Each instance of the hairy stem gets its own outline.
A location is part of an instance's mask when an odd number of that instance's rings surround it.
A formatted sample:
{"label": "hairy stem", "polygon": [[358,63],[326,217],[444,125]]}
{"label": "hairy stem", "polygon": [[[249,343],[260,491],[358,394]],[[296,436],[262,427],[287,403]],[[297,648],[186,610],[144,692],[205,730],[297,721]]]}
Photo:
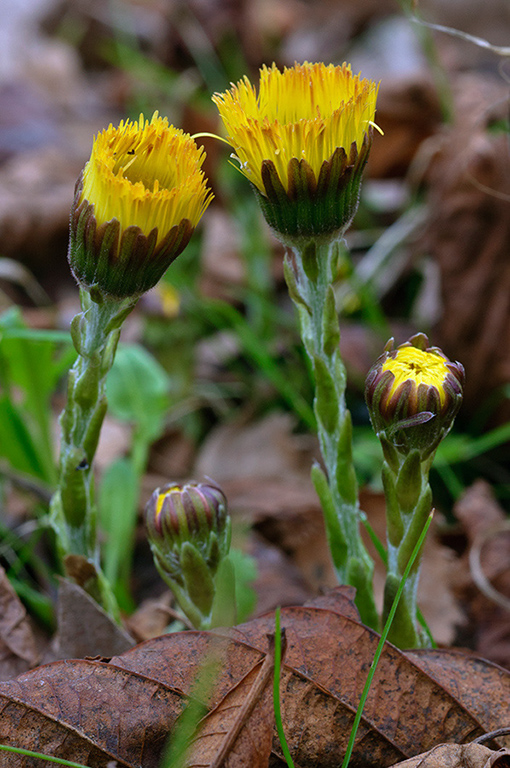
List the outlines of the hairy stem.
{"label": "hairy stem", "polygon": [[[429,483],[429,473],[432,457],[421,462],[418,451],[412,451],[406,456],[399,455],[398,466],[392,466],[385,462],[383,469],[383,478],[386,500],[388,567],[384,595],[383,621],[386,620],[411,554],[415,548],[432,509],[432,495]],[[420,647],[428,645],[427,639],[419,628],[418,617],[417,594],[419,571],[422,550],[420,550],[406,581],[390,632],[388,640],[402,648]]]}
{"label": "hairy stem", "polygon": [[360,537],[359,527],[360,515],[357,484],[352,457],[352,426],[350,414],[345,405],[346,372],[339,350],[340,331],[332,284],[336,276],[339,252],[339,241],[322,242],[315,240],[306,242],[302,247],[293,246],[294,260],[287,256],[285,264],[285,274],[291,297],[298,311],[302,338],[312,365],[315,381],[314,409],[317,421],[319,438],[325,473],[317,464],[312,471],[312,477],[323,508],[327,533],[333,560],[340,583],[352,584],[357,590],[356,602],[363,621],[376,629],[378,622],[373,596],[372,582],[373,564]]}
{"label": "hairy stem", "polygon": [[[93,462],[107,405],[105,391],[107,374],[112,366],[123,320],[135,306],[136,300],[119,300],[81,290],[82,312],[73,319],[71,328],[73,343],[78,353],[78,357],[69,374],[66,405],[60,417],[61,434],[59,483],[50,505],[50,521],[57,537],[57,546],[69,574],[76,578],[77,569],[77,558],[85,560],[89,567],[82,570],[84,583],[87,578],[86,574],[94,574],[99,578],[100,571],[96,534],[96,510],[94,498],[94,485]],[[99,592],[104,591],[100,583]]]}

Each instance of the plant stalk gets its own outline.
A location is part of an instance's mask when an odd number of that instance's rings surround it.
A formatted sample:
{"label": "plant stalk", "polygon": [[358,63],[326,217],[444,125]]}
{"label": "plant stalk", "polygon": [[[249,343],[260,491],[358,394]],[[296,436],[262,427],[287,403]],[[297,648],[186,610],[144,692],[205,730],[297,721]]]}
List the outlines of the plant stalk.
{"label": "plant stalk", "polygon": [[[406,456],[392,452],[391,461],[385,461],[383,467],[383,481],[386,500],[386,516],[388,563],[384,594],[383,623],[387,619],[406,566],[432,509],[432,494],[429,482],[429,473],[434,455],[421,462],[418,451],[412,451]],[[417,598],[417,593],[422,546],[417,555],[404,586],[403,590],[388,637],[389,641],[401,648],[427,647],[430,643],[424,632],[420,631]]]}
{"label": "plant stalk", "polygon": [[94,497],[94,482],[93,463],[107,406],[106,395],[106,377],[113,363],[122,323],[135,306],[136,299],[114,299],[96,291],[80,289],[81,311],[72,321],[71,334],[78,356],[69,374],[66,405],[60,417],[61,439],[58,489],[53,496],[50,506],[50,522],[56,535],[58,550],[67,572],[96,598],[106,607],[111,604],[106,579],[101,575],[96,532],[96,509]]}
{"label": "plant stalk", "polygon": [[292,245],[293,259],[287,254],[285,261],[285,275],[290,295],[298,311],[302,339],[313,368],[315,383],[314,411],[317,419],[318,434],[325,471],[317,464],[312,468],[312,478],[324,512],[326,529],[334,564],[340,583],[353,585],[357,588],[356,601],[363,622],[374,628],[378,628],[378,618],[374,601],[372,583],[373,563],[362,541],[359,528],[360,514],[357,483],[352,458],[352,421],[345,402],[346,374],[339,347],[340,331],[333,289],[333,283],[336,277],[339,255],[339,240],[318,239],[306,241],[302,246]]}

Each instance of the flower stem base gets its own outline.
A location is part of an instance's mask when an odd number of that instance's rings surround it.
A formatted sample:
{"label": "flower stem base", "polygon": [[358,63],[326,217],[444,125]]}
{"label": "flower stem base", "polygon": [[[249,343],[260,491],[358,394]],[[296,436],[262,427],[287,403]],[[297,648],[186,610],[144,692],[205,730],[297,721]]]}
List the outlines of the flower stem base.
{"label": "flower stem base", "polygon": [[290,295],[298,311],[302,339],[312,364],[315,381],[314,411],[316,416],[318,433],[325,472],[317,465],[312,468],[312,478],[323,509],[327,534],[333,561],[340,583],[353,585],[357,588],[356,603],[363,621],[374,628],[378,628],[378,618],[374,601],[372,583],[373,563],[362,542],[359,530],[360,515],[357,484],[352,457],[352,421],[345,403],[346,373],[339,349],[340,332],[333,287],[336,276],[339,256],[339,241],[333,237],[324,239],[295,241],[292,246],[294,260],[288,255],[285,261],[285,275]]}
{"label": "flower stem base", "polygon": [[[122,323],[137,302],[133,299],[125,300],[113,299],[96,290],[86,291],[82,289],[80,293],[82,312],[73,319],[71,329],[72,338],[78,357],[69,374],[66,406],[60,417],[61,436],[59,485],[50,503],[50,524],[56,535],[58,551],[69,575],[77,580],[77,573],[74,567],[69,568],[69,557],[80,558],[82,576],[79,580],[89,593],[98,592],[105,608],[111,608],[112,598],[100,569],[96,535],[96,510],[94,498],[94,480],[92,466],[106,409],[106,377],[113,363]],[[83,575],[88,570],[88,579]]]}

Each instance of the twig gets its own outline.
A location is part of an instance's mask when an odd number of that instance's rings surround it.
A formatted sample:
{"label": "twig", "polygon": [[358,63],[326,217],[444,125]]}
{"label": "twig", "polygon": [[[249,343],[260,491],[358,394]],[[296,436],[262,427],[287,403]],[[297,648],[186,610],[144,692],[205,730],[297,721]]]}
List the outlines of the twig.
{"label": "twig", "polygon": [[484,545],[494,536],[503,532],[510,533],[510,520],[504,520],[495,525],[490,527],[476,538],[469,552],[469,559],[470,571],[474,582],[483,594],[505,609],[510,611],[510,598],[504,595],[494,588],[483,571],[481,560],[481,555]]}

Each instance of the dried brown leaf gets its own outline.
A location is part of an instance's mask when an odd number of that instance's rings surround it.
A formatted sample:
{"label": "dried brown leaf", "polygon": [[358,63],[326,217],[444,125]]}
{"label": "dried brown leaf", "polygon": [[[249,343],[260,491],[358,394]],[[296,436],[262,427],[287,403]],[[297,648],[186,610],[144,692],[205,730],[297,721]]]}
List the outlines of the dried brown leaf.
{"label": "dried brown leaf", "polygon": [[453,744],[442,744],[438,745],[426,753],[397,764],[391,768],[507,768],[510,764],[510,752],[503,750],[495,752],[479,744],[474,743],[465,745]]}
{"label": "dried brown leaf", "polygon": [[313,598],[315,593],[307,584],[299,570],[289,557],[278,547],[271,544],[256,532],[252,530],[247,543],[247,553],[256,560],[257,576],[252,586],[257,596],[257,613],[262,614],[272,610],[279,606],[302,604],[307,600]]}
{"label": "dried brown leaf", "polygon": [[54,640],[55,658],[79,658],[99,656],[110,657],[128,650],[135,644],[133,639],[118,625],[107,614],[81,587],[66,579],[61,579],[60,584],[57,609],[58,625],[58,632]]}
{"label": "dried brown leaf", "polygon": [[[467,608],[470,626],[476,628],[472,643],[477,653],[505,666],[510,666],[510,613],[506,607],[497,603],[492,596],[492,588],[504,596],[510,595],[510,536],[501,532],[494,535],[494,531],[500,527],[505,519],[504,511],[497,502],[490,486],[482,480],[477,480],[456,503],[454,511],[457,518],[461,523],[468,539],[469,549],[459,562],[459,567],[455,572],[455,579],[460,598]],[[486,581],[490,582],[490,590],[484,589]],[[476,562],[478,572],[471,567]],[[478,557],[472,558],[477,550]]]}
{"label": "dried brown leaf", "polygon": [[[463,362],[466,372],[463,409],[476,413],[482,402],[488,402],[491,394],[507,384],[509,379],[510,361],[508,345],[500,342],[510,336],[509,296],[510,292],[510,263],[508,259],[508,241],[510,234],[510,159],[505,131],[492,131],[490,127],[506,117],[507,91],[505,84],[480,75],[467,74],[456,79],[455,108],[455,121],[438,142],[429,182],[429,221],[424,230],[422,247],[433,256],[440,269],[442,309],[440,322],[436,332],[437,340],[450,356]],[[505,404],[500,412],[504,418]]]}
{"label": "dried brown leaf", "polygon": [[203,443],[195,467],[195,473],[200,476],[212,476],[223,485],[241,479],[276,479],[302,477],[303,469],[310,467],[310,456],[308,450],[303,450],[303,440],[292,432],[295,425],[294,420],[289,414],[274,413],[254,423],[234,423],[222,424],[211,431],[207,438]]}
{"label": "dried brown leaf", "polygon": [[[244,691],[248,697],[256,671],[264,661],[268,634],[274,630],[274,617],[269,615],[232,629],[228,634],[194,631],[165,635],[139,645],[108,663],[97,661],[55,662],[0,685],[0,742],[48,752],[98,768],[104,768],[109,760],[117,760],[120,766],[158,768],[162,747],[190,694],[200,666],[213,653],[220,653],[223,660],[213,697],[209,704],[211,730],[229,729],[228,717],[238,714]],[[510,673],[489,663],[448,654],[404,653],[389,644],[385,646],[363,715],[350,766],[387,766],[433,748],[439,742],[465,743],[483,733],[502,726],[502,712],[510,699]],[[287,653],[281,675],[280,692],[284,725],[293,758],[300,767],[338,768],[341,763],[363,687],[379,637],[359,622],[348,592],[340,588],[308,606],[282,609],[282,625],[287,631]],[[259,727],[264,731],[264,706],[254,708],[247,735]],[[270,765],[282,765],[279,741],[274,738]],[[33,764],[20,757],[6,764],[21,768]],[[209,766],[217,753],[217,743],[212,754],[203,754],[202,763]],[[239,742],[241,753],[248,747]]]}
{"label": "dried brown leaf", "polygon": [[34,637],[25,608],[17,596],[6,575],[4,569],[0,567],[0,678],[4,679],[17,674],[36,665],[38,660],[38,653]]}
{"label": "dried brown leaf", "polygon": [[264,660],[255,665],[241,681],[231,689],[212,711],[203,720],[191,752],[186,761],[187,768],[245,768],[267,768],[271,751],[273,736],[272,680],[274,669],[274,637],[270,637],[270,649]]}
{"label": "dried brown leaf", "polygon": [[[486,731],[504,726],[509,721],[510,683],[510,675],[508,670],[486,660],[457,651],[439,650],[421,650],[407,651],[406,655],[428,675],[453,696],[482,723],[486,722],[487,708],[490,704],[493,726],[487,727]],[[480,695],[481,691],[490,692],[490,700]]]}

